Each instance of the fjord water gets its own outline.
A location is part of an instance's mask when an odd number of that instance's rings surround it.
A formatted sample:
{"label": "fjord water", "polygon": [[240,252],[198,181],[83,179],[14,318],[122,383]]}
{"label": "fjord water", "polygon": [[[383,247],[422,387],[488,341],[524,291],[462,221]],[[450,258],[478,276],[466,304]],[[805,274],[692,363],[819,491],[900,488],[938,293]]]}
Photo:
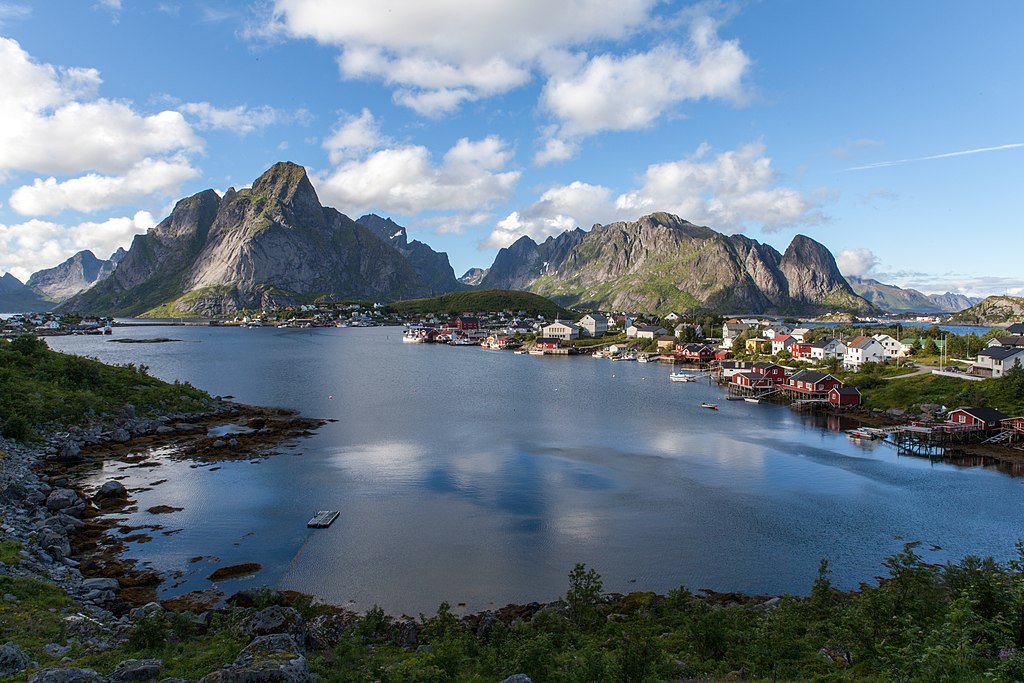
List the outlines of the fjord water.
{"label": "fjord water", "polygon": [[[51,347],[116,363],[142,363],[163,380],[180,380],[247,403],[293,408],[308,416],[336,419],[274,458],[199,466],[167,459],[152,467],[109,462],[91,480],[122,477],[138,504],[127,523],[158,526],[148,543],[128,543],[128,553],[171,577],[165,596],[211,586],[205,578],[218,566],[257,561],[264,567],[256,576],[220,583],[225,593],[260,584],[303,591],[361,610],[378,603],[390,613],[431,613],[443,599],[471,610],[560,596],[573,563],[584,562],[602,573],[607,591],[666,590],[679,586],[767,594],[808,593],[820,558],[828,558],[837,584],[851,588],[883,572],[882,560],[910,541],[919,541],[926,560],[940,562],[974,553],[1008,559],[1024,529],[1024,481],[988,468],[966,468],[899,456],[886,445],[861,446],[786,407],[723,401],[722,390],[707,383],[669,383],[669,366],[566,357],[535,357],[475,348],[401,343],[400,328],[284,330],[192,327],[116,328],[114,337],[171,337],[181,341],[157,344],[120,344],[103,337],[50,337]],[[327,530],[308,530],[304,524],[317,509],[340,510],[340,519]],[[184,508],[163,516],[145,512],[155,504]],[[701,401],[718,401],[718,412],[700,409]]]}

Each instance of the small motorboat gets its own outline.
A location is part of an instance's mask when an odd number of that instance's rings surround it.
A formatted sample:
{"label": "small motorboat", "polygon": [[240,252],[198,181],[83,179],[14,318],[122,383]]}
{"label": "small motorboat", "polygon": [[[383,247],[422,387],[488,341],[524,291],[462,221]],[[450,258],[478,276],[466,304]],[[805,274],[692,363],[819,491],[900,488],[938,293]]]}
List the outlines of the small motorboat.
{"label": "small motorboat", "polygon": [[702,402],[700,407],[713,410],[717,410],[718,408],[718,404],[714,403]]}

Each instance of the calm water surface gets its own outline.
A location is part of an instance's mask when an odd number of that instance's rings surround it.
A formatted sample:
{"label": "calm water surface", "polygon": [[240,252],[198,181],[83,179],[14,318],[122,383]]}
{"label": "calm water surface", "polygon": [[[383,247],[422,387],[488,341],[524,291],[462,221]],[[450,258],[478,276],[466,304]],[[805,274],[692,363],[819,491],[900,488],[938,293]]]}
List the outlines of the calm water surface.
{"label": "calm water surface", "polygon": [[[224,592],[263,584],[313,593],[325,600],[363,610],[377,603],[392,613],[432,612],[443,599],[473,610],[514,602],[554,599],[565,591],[567,573],[577,561],[600,570],[607,590],[667,590],[679,586],[776,594],[808,592],[820,558],[829,558],[836,582],[849,588],[882,572],[882,560],[910,540],[921,541],[928,561],[944,561],[972,553],[1007,558],[1024,530],[1024,481],[987,468],[965,468],[898,456],[886,445],[860,446],[783,407],[724,401],[720,388],[702,383],[669,383],[667,366],[580,358],[535,357],[468,347],[402,344],[398,328],[297,330],[176,327],[115,329],[115,337],[174,337],[179,343],[116,344],[103,337],[51,337],[51,347],[116,363],[144,363],[161,379],[188,381],[208,391],[251,403],[295,408],[308,416],[337,419],[275,458],[198,467],[168,460],[147,468],[108,462],[94,482],[121,475],[129,488],[161,483],[133,494],[141,511],[130,516],[132,524],[161,524],[151,542],[129,545],[129,554],[176,578],[164,591],[174,594],[211,586],[205,578],[218,566],[254,561],[264,565],[258,576],[221,583]],[[328,530],[308,530],[304,524],[316,509],[339,509],[342,517]],[[181,512],[155,516],[144,511],[159,503],[181,507]],[[699,409],[704,400],[721,402],[718,412]]]}

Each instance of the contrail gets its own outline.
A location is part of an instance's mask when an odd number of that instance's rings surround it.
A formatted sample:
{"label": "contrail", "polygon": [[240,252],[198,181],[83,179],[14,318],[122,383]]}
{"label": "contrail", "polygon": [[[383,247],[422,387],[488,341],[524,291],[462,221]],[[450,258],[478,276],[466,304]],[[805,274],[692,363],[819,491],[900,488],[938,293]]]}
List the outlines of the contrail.
{"label": "contrail", "polygon": [[845,170],[851,171],[887,167],[914,162],[939,159],[969,155],[1024,147],[1024,143],[1012,143],[1003,145],[965,150],[951,152],[909,159],[885,161],[850,168]]}

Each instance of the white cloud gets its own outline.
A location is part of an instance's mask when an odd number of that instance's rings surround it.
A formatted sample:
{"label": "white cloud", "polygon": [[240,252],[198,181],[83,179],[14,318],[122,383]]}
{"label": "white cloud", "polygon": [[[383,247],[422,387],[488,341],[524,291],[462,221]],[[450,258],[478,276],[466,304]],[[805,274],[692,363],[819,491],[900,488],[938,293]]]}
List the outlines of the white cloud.
{"label": "white cloud", "polygon": [[794,189],[779,186],[777,176],[761,144],[751,144],[710,157],[708,146],[703,145],[692,155],[681,160],[651,165],[640,179],[640,188],[613,197],[607,188],[578,183],[550,188],[530,207],[514,212],[501,221],[483,244],[487,246],[504,246],[524,235],[540,239],[566,229],[619,220],[631,220],[656,211],[667,211],[695,223],[704,224],[723,232],[733,232],[756,226],[766,231],[788,226],[821,222],[823,218],[813,201]]}
{"label": "white cloud", "polygon": [[715,97],[741,103],[743,97],[742,78],[751,62],[736,41],[720,41],[714,22],[706,17],[693,23],[688,42],[684,45],[664,44],[647,51],[620,57],[608,54],[594,56],[574,70],[554,74],[545,86],[541,99],[542,105],[560,121],[562,135],[586,135],[606,130],[626,130],[647,127],[679,102]]}
{"label": "white cloud", "polygon": [[123,173],[145,157],[198,149],[202,144],[179,112],[165,111],[146,116],[135,111],[129,103],[96,97],[101,80],[96,69],[67,68],[35,63],[16,41],[0,37],[0,70],[5,76],[0,82],[0,170],[19,170],[52,174],[81,172],[91,170],[108,173]]}
{"label": "white cloud", "polygon": [[207,102],[194,102],[180,105],[177,110],[194,118],[196,127],[201,130],[227,130],[242,135],[246,135],[273,125],[292,123],[308,124],[311,114],[305,109],[288,112],[265,105],[250,107],[242,105],[231,108],[219,108]]}
{"label": "white cloud", "polygon": [[534,164],[538,166],[543,166],[554,162],[565,161],[573,158],[578,151],[578,145],[575,143],[556,138],[549,138],[545,140],[544,147],[534,155],[533,160]]}
{"label": "white cloud", "polygon": [[345,159],[360,155],[370,150],[377,149],[390,143],[381,133],[377,121],[369,109],[364,108],[359,117],[347,116],[342,119],[327,138],[323,141],[322,146],[327,151],[332,164],[339,164]]}
{"label": "white cloud", "polygon": [[9,21],[14,20],[23,19],[31,14],[31,8],[28,6],[14,3],[0,2],[0,29]]}
{"label": "white cloud", "polygon": [[168,198],[176,196],[184,182],[198,176],[199,172],[184,159],[158,160],[147,158],[135,165],[122,176],[105,176],[92,173],[62,182],[53,177],[35,180],[33,184],[17,188],[11,196],[9,204],[18,214],[31,216],[53,215],[69,209],[84,212],[91,212],[114,206],[131,205],[153,196]]}
{"label": "white cloud", "polygon": [[523,210],[513,212],[497,223],[495,228],[482,244],[486,247],[499,248],[508,246],[524,235],[528,235],[536,241],[582,226],[611,221],[618,212],[612,199],[612,192],[606,187],[577,182],[566,185],[560,185],[547,189],[534,204]]}
{"label": "white cloud", "polygon": [[248,29],[249,36],[309,38],[340,48],[339,67],[344,78],[378,79],[395,88],[395,101],[426,115],[435,116],[451,111],[463,102],[504,92],[529,82],[535,69],[553,51],[592,44],[598,40],[619,40],[648,23],[658,0],[565,0],[554,3],[543,0],[519,0],[515,2],[464,2],[460,0],[395,0],[386,4],[373,0],[350,0],[343,4],[327,0],[276,0],[265,25]]}
{"label": "white cloud", "polygon": [[21,224],[9,225],[0,224],[0,271],[10,272],[24,282],[33,272],[56,265],[81,250],[90,249],[98,258],[106,258],[119,247],[128,247],[134,235],[143,233],[157,224],[152,215],[141,210],[131,217],[112,218],[102,222],[87,222],[72,226],[34,219]]}
{"label": "white cloud", "polygon": [[446,153],[441,164],[433,164],[429,151],[423,146],[410,145],[376,150],[359,159],[347,161],[318,179],[317,190],[325,202],[353,215],[370,210],[374,210],[407,215],[430,211],[453,212],[476,212],[508,197],[518,181],[519,172],[503,170],[511,156],[502,139],[492,136],[479,141],[460,140]]}
{"label": "white cloud", "polygon": [[866,248],[855,249],[843,250],[836,255],[836,262],[839,269],[844,276],[862,277],[870,277],[872,273],[880,261],[871,250]]}

